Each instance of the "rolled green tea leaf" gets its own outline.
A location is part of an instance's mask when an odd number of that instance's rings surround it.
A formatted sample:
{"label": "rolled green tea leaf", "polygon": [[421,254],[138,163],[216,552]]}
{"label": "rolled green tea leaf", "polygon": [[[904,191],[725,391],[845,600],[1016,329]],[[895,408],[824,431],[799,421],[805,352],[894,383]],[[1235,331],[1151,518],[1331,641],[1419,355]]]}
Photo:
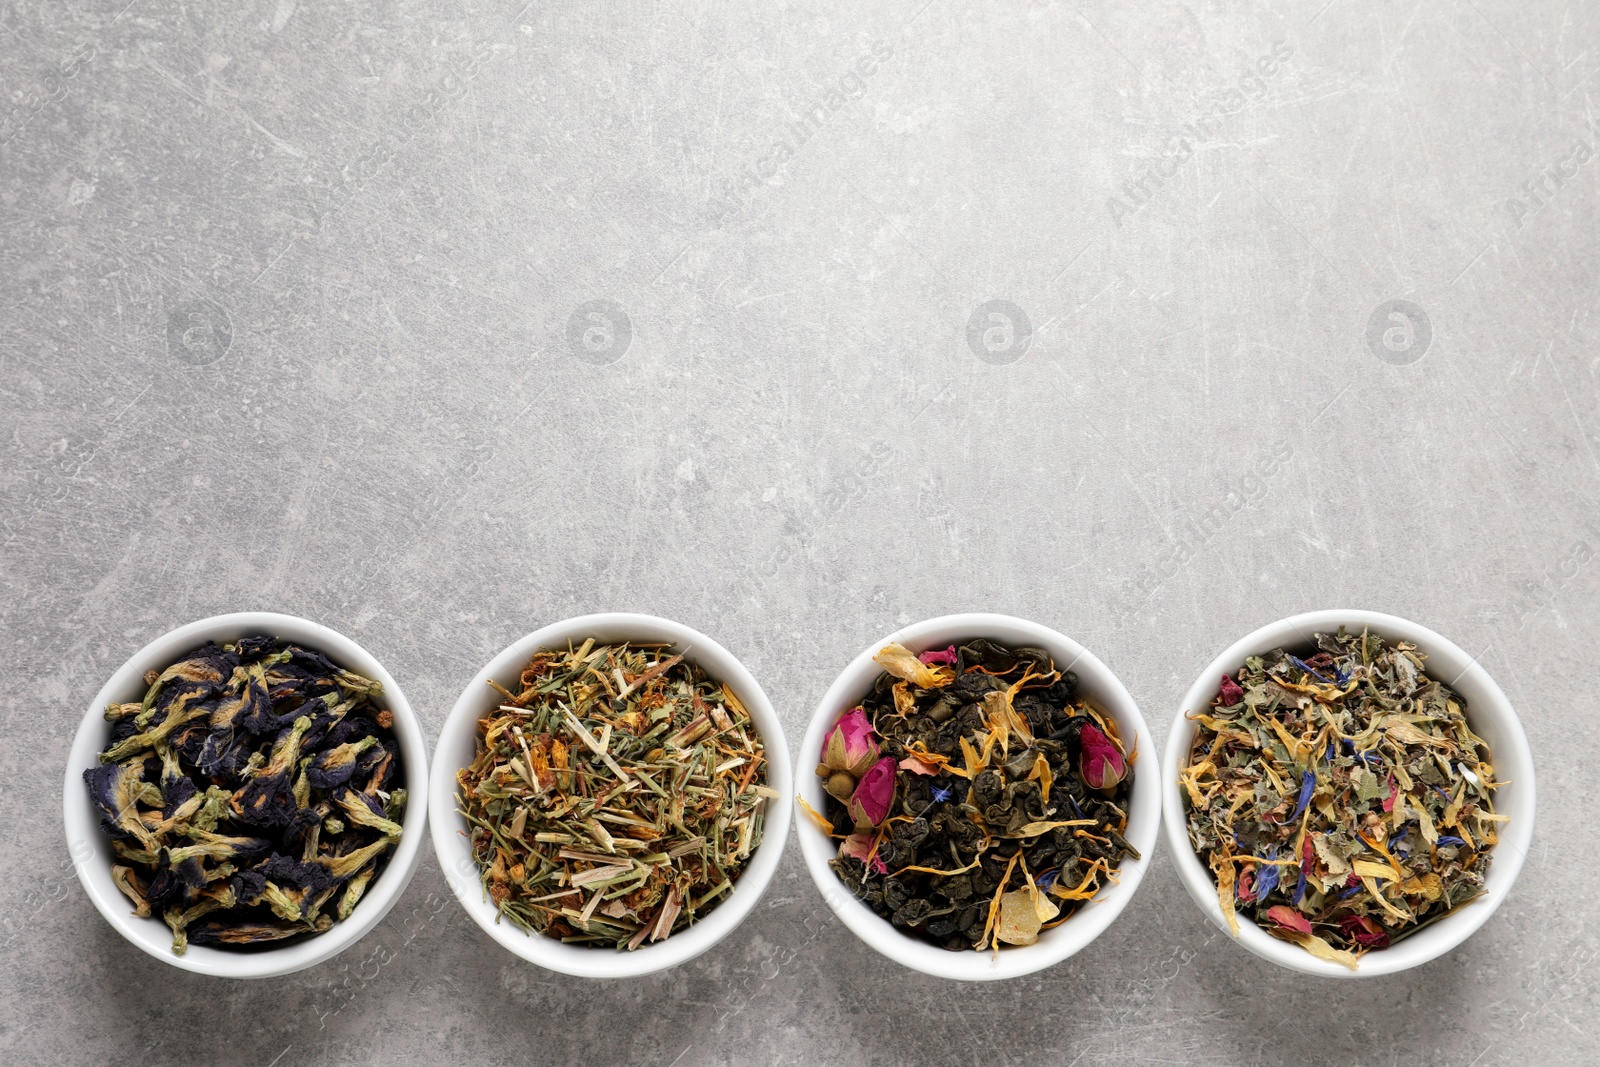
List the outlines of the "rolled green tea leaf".
{"label": "rolled green tea leaf", "polygon": [[1110,719],[1076,694],[1076,675],[1058,672],[1048,653],[977,639],[917,654],[898,644],[887,645],[873,659],[885,669],[858,706],[844,711],[826,735],[818,769],[829,798],[817,821],[840,845],[831,866],[850,893],[907,935],[956,951],[1033,944],[1042,932],[1066,921],[1107,883],[1124,857],[1139,856],[1124,838],[1134,762]]}

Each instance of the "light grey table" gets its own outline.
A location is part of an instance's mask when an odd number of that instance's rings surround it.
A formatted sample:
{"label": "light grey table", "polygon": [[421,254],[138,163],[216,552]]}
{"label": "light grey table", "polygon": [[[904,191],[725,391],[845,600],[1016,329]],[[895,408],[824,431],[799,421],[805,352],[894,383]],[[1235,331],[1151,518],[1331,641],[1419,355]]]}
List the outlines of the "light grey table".
{"label": "light grey table", "polygon": [[[1593,1063],[1597,1041],[1596,527],[1600,4],[1541,0],[1086,3],[698,4],[156,2],[9,5],[0,19],[0,491],[4,492],[0,774],[0,1059],[8,1063],[932,1064]],[[1535,848],[1507,905],[1462,949],[1402,977],[1310,983],[1249,956],[1201,919],[1163,856],[1122,918],[1086,952],[1034,978],[974,989],[922,978],[873,955],[827,913],[793,850],[758,913],[717,949],[682,969],[627,984],[566,981],[509,957],[464,919],[431,857],[386,922],[341,958],[288,979],[233,985],[186,976],[125,944],[90,908],[65,861],[59,791],[70,734],[101,681],[139,645],[185,620],[250,606],[300,613],[352,634],[400,678],[431,732],[479,665],[536,624],[596,609],[648,610],[703,628],[745,659],[778,705],[793,745],[822,690],[852,654],[899,623],[960,609],[1009,611],[1072,633],[1120,673],[1162,741],[1180,695],[1213,654],[1264,621],[1326,606],[1367,606],[1420,620],[1480,656],[1522,713],[1541,771]]]}

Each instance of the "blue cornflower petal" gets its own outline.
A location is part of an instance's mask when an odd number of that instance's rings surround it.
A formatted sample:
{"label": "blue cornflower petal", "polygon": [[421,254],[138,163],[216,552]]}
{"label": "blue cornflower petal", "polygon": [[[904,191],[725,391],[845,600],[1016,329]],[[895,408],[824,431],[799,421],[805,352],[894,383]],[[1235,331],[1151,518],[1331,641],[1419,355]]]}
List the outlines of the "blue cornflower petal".
{"label": "blue cornflower petal", "polygon": [[1059,873],[1059,868],[1053,868],[1042,873],[1035,878],[1035,884],[1041,890],[1047,890],[1054,884],[1058,877]]}
{"label": "blue cornflower petal", "polygon": [[1267,897],[1278,885],[1281,868],[1275,865],[1268,865],[1262,867],[1258,872],[1257,877],[1255,898],[1257,902],[1264,901]]}
{"label": "blue cornflower petal", "polygon": [[1331,680],[1298,658],[1291,655],[1287,658],[1302,670],[1324,682],[1331,684]]}
{"label": "blue cornflower petal", "polygon": [[1285,822],[1293,822],[1299,819],[1308,805],[1315,787],[1315,775],[1309,768],[1303,776],[1297,804],[1292,814]]}
{"label": "blue cornflower petal", "polygon": [[1444,835],[1437,838],[1437,844],[1443,846],[1460,846],[1465,845],[1465,841],[1457,836],[1451,835]]}
{"label": "blue cornflower petal", "polygon": [[953,790],[936,786],[932,786],[931,791],[933,799],[938,802],[945,802],[950,800],[953,795]]}

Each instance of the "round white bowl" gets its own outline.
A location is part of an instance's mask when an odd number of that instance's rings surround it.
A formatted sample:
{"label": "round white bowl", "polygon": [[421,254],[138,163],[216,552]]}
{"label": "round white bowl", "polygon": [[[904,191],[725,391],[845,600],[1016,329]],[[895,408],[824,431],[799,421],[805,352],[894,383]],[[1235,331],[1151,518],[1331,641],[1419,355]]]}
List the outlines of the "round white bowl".
{"label": "round white bowl", "polygon": [[[199,620],[178,628],[147,644],[118,669],[91,702],[79,727],[69,756],[64,785],[64,815],[67,838],[77,874],[95,907],[118,932],[148,954],[186,971],[229,978],[263,978],[288,974],[327,960],[353,944],[379,923],[403,893],[417,867],[427,816],[427,761],[423,731],[401,688],[381,663],[355,641],[327,627],[295,616],[264,612],[238,612]],[[140,700],[147,690],[145,671],[165,668],[182,655],[209,642],[224,643],[252,635],[270,635],[323,652],[337,665],[382,683],[382,704],[394,715],[393,732],[399,745],[405,786],[409,794],[400,842],[347,921],[336,922],[328,932],[274,948],[234,951],[191,943],[182,957],[173,953],[171,929],[157,916],[141,919],[132,913],[129,900],[112,882],[110,837],[100,828],[82,773],[95,766],[112,730],[103,713],[108,704]]]}
{"label": "round white bowl", "polygon": [[1126,840],[1140,852],[1140,860],[1124,859],[1116,872],[1120,883],[1109,885],[1066,922],[1042,933],[1034,945],[1002,947],[1000,951],[951,952],[901,932],[850,893],[829,865],[839,847],[806,815],[797,820],[799,843],[809,872],[829,907],[867,945],[896,962],[932,976],[969,981],[997,980],[1027,975],[1061,961],[1087,946],[1113,922],[1137,890],[1152,859],[1161,815],[1156,746],[1132,697],[1111,670],[1078,643],[1052,629],[1019,618],[989,613],[964,613],[935,618],[907,626],[869,645],[847,666],[822,697],[801,744],[795,773],[800,796],[817,811],[824,811],[827,797],[815,769],[820,760],[825,735],[841,715],[857,705],[882,670],[872,657],[886,645],[894,641],[918,653],[977,638],[987,638],[1008,646],[1030,646],[1048,651],[1059,670],[1077,672],[1079,695],[1115,721],[1121,738],[1134,741],[1133,780]]}
{"label": "round white bowl", "polygon": [[1168,840],[1181,880],[1198,906],[1224,933],[1231,933],[1218,901],[1215,880],[1188,840],[1187,813],[1178,775],[1198,728],[1186,715],[1204,710],[1217,695],[1222,674],[1235,675],[1247,657],[1282,648],[1292,652],[1310,649],[1315,632],[1337,632],[1341,624],[1353,633],[1365,628],[1391,642],[1402,640],[1415,644],[1425,658],[1426,675],[1448,685],[1466,701],[1465,713],[1474,732],[1487,742],[1497,779],[1508,783],[1495,792],[1496,811],[1510,816],[1510,823],[1502,824],[1482,896],[1449,916],[1387,948],[1363,954],[1356,970],[1314,957],[1298,946],[1274,937],[1240,914],[1238,942],[1258,956],[1302,973],[1337,978],[1370,977],[1404,971],[1452,950],[1485,923],[1508,894],[1524,862],[1532,838],[1535,808],[1534,766],[1526,735],[1507,697],[1481,666],[1461,648],[1428,628],[1395,616],[1370,611],[1334,609],[1301,614],[1264,626],[1233,644],[1204,670],[1183,699],[1168,736],[1162,768],[1162,787]]}
{"label": "round white bowl", "polygon": [[735,929],[755,906],[777,870],[788,831],[791,807],[782,801],[767,803],[762,843],[756,849],[730,893],[700,920],[669,937],[631,951],[567,944],[499,920],[498,910],[485,893],[467,835],[470,826],[457,808],[457,774],[476,758],[476,723],[501,702],[488,684],[490,678],[511,689],[536,650],[575,646],[592,637],[597,643],[664,643],[731,688],[748,710],[765,747],[769,785],[784,798],[791,790],[788,752],[777,713],[753,675],[726,648],[692,628],[659,617],[630,613],[601,613],[572,618],[531,632],[501,652],[467,685],[446,720],[435,750],[435,764],[429,787],[433,843],[440,864],[458,900],[478,926],[508,951],[541,967],[577,977],[616,978],[645,975],[682,964],[705,952]]}

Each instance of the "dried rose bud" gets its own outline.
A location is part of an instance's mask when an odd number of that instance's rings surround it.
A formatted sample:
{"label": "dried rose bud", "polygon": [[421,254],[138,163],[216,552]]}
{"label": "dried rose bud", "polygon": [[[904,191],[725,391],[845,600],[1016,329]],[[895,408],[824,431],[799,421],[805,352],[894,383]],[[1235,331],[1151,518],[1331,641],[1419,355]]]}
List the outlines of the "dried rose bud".
{"label": "dried rose bud", "polygon": [[941,665],[956,666],[958,658],[954,644],[943,650],[930,650],[922,652],[918,656],[919,661],[926,665]]}
{"label": "dried rose bud", "polygon": [[838,771],[831,774],[826,781],[825,788],[828,793],[842,803],[847,803],[854,792],[857,784],[855,777],[846,771]]}
{"label": "dried rose bud", "polygon": [[896,782],[897,765],[895,760],[886,757],[875,764],[862,776],[848,803],[848,811],[858,829],[876,827],[886,819],[892,806]]}
{"label": "dried rose bud", "polygon": [[1080,735],[1081,750],[1079,765],[1080,772],[1086,784],[1109,795],[1125,777],[1126,767],[1122,754],[1095,725],[1084,725]]}
{"label": "dried rose bud", "polygon": [[819,775],[825,777],[835,772],[844,771],[857,778],[865,774],[878,759],[880,752],[864,710],[858,707],[841,716],[825,736]]}
{"label": "dried rose bud", "polygon": [[1243,690],[1231,676],[1225,674],[1222,677],[1220,686],[1221,704],[1226,707],[1231,707],[1238,703],[1243,697]]}

